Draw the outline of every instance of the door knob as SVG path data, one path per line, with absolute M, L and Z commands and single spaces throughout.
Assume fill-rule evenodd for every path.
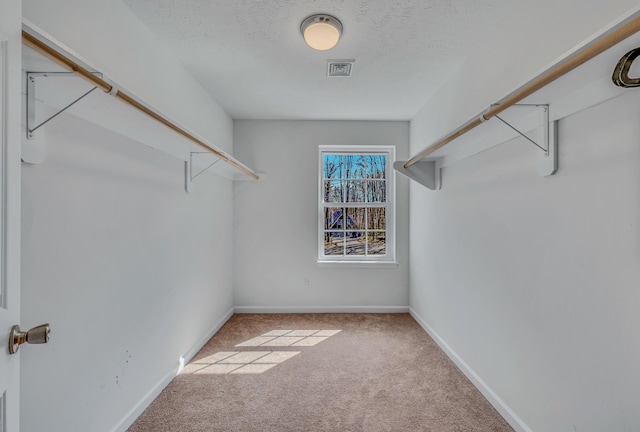
M 10 354 L 14 354 L 18 352 L 19 346 L 24 343 L 35 344 L 41 344 L 49 342 L 50 327 L 48 323 L 42 325 L 38 326 L 31 329 L 26 332 L 21 332 L 19 325 L 14 325 L 11 330 L 9 337 L 9 350 Z

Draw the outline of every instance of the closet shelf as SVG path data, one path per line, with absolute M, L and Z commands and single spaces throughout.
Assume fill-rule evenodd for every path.
M 622 95 L 626 90 L 613 84 L 612 75 L 616 64 L 623 55 L 640 44 L 640 10 L 584 44 L 555 63 L 550 67 L 470 120 L 423 149 L 407 161 L 395 162 L 396 170 L 430 189 L 440 189 L 440 169 L 524 134 L 533 141 L 537 143 L 548 138 L 550 149 L 549 155 L 540 155 L 540 150 L 530 146 L 538 154 L 540 175 L 551 175 L 557 167 L 557 161 L 548 159 L 555 156 L 555 122 L 567 116 Z M 548 120 L 542 120 L 535 107 L 548 107 Z M 549 121 L 549 133 L 545 131 L 545 121 Z M 513 129 L 506 126 L 501 120 L 505 120 Z
M 38 79 L 37 89 L 39 97 L 31 96 L 31 106 L 27 100 L 28 110 L 26 124 L 30 122 L 29 116 L 35 117 L 36 106 L 44 111 L 54 110 L 54 114 L 60 110 L 65 110 L 85 120 L 95 123 L 180 158 L 190 163 L 192 153 L 204 150 L 214 159 L 225 163 L 217 165 L 211 170 L 231 179 L 259 179 L 258 174 L 219 148 L 144 102 L 131 93 L 123 90 L 96 71 L 66 52 L 48 37 L 24 24 L 23 29 L 23 39 L 24 49 L 23 60 L 25 72 L 39 72 L 29 77 L 33 80 Z M 188 147 L 176 148 L 176 137 L 189 143 Z M 27 131 L 27 140 L 35 138 L 36 130 Z M 74 104 L 69 105 L 69 101 L 75 99 L 80 95 L 85 95 Z M 210 160 L 204 160 L 202 164 L 210 165 Z M 90 91 L 95 87 L 101 91 Z

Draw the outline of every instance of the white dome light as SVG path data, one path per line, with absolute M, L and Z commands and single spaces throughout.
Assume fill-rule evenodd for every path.
M 328 50 L 334 47 L 339 40 L 342 32 L 342 25 L 339 20 L 332 16 L 324 14 L 317 14 L 309 17 L 304 20 L 301 25 L 301 32 L 306 42 L 311 48 L 322 51 Z

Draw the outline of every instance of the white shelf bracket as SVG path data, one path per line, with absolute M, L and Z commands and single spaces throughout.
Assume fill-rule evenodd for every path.
M 547 109 L 546 119 L 543 124 L 543 132 L 547 145 L 547 152 L 538 155 L 538 174 L 541 176 L 549 176 L 553 175 L 557 172 L 558 166 L 557 135 L 557 121 L 548 122 L 548 111 Z
M 202 174 L 212 167 L 222 159 L 218 158 L 213 162 L 208 165 L 204 168 L 194 174 L 193 165 L 193 158 L 194 154 L 197 155 L 205 154 L 208 155 L 213 155 L 209 152 L 190 152 L 189 160 L 185 162 L 185 188 L 186 192 L 190 192 L 191 190 L 194 179 Z
M 40 128 L 68 109 L 87 96 L 97 88 L 94 87 L 77 98 L 40 123 L 36 125 L 36 78 L 41 77 L 51 77 L 72 76 L 76 75 L 72 72 L 26 72 L 26 136 L 29 141 L 35 139 L 35 132 Z
M 555 174 L 558 168 L 557 157 L 557 129 L 556 125 L 557 121 L 550 122 L 549 105 L 545 104 L 536 105 L 526 104 L 516 104 L 511 107 L 531 107 L 541 109 L 542 120 L 541 133 L 542 144 L 540 144 L 512 125 L 496 114 L 496 118 L 535 146 L 541 151 L 538 155 L 538 172 L 540 176 L 549 176 Z

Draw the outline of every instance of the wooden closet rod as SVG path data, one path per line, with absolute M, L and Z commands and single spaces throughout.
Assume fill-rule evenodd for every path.
M 403 166 L 408 168 L 427 156 L 439 149 L 510 107 L 559 78 L 627 38 L 640 31 L 640 15 L 636 17 L 605 34 L 564 59 L 523 86 L 508 95 L 497 103 L 492 105 L 479 116 L 467 122 L 429 146 L 406 162 Z
M 46 44 L 27 32 L 23 30 L 22 35 L 24 45 L 28 46 L 41 54 L 81 77 L 105 92 L 113 95 L 125 103 L 133 107 L 166 126 L 177 133 L 220 158 L 225 162 L 233 166 L 256 180 L 260 179 L 257 174 L 239 162 L 220 151 L 210 146 L 153 110 L 139 102 L 133 97 L 114 87 L 106 81 L 96 75 L 65 55 Z

